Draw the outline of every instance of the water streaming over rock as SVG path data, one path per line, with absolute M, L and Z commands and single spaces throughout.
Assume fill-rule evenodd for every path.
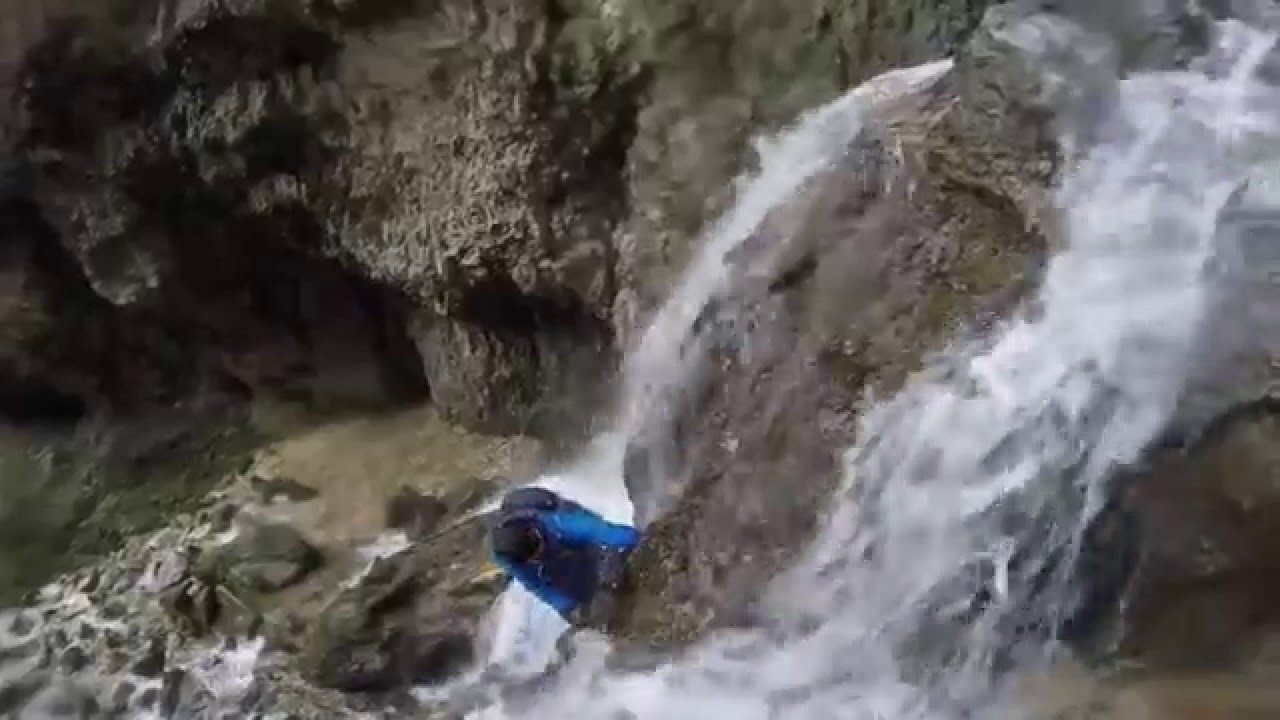
M 1280 140 L 1280 94 L 1255 75 L 1275 39 L 1229 21 L 1218 26 L 1213 51 L 1184 71 L 1139 74 L 1119 81 L 1059 195 L 1066 244 L 1051 262 L 1036 301 L 956 365 L 927 374 L 864 417 L 858 445 L 847 452 L 846 482 L 819 538 L 805 559 L 773 584 L 766 602 L 771 627 L 714 637 L 657 671 L 627 674 L 604 672 L 599 648 L 586 648 L 546 691 L 516 707 L 491 707 L 477 717 L 550 716 L 660 718 L 938 718 L 1019 716 L 1004 689 L 1008 679 L 1051 662 L 1060 636 L 1083 611 L 1073 581 L 1091 521 L 1104 506 L 1114 470 L 1139 458 L 1175 412 L 1199 331 L 1208 321 L 1208 269 L 1215 256 L 1218 216 L 1252 171 L 1249 143 Z M 687 373 L 684 332 L 723 279 L 721 257 L 735 239 L 713 233 L 701 263 L 663 311 L 629 366 L 628 388 Z M 814 154 L 772 158 L 775 167 L 817 167 L 848 142 L 857 102 L 846 97 L 800 126 L 820 130 L 819 118 L 839 119 L 840 133 L 816 131 L 799 144 Z M 745 192 L 726 227 L 743 236 L 773 202 L 796 186 Z M 911 71 L 921 79 L 941 69 L 935 66 Z
M 624 363 L 619 418 L 610 448 L 617 456 L 617 473 L 622 474 L 622 449 L 625 443 L 647 432 L 670 432 L 671 417 L 678 411 L 679 395 L 693 384 L 706 359 L 705 328 L 698 320 L 730 289 L 733 278 L 731 255 L 751 239 L 768 215 L 789 200 L 811 179 L 837 161 L 864 126 L 865 117 L 880 105 L 922 89 L 952 67 L 949 59 L 882 73 L 825 106 L 805 114 L 792 127 L 775 136 L 759 138 L 754 147 L 760 166 L 755 173 L 740 179 L 738 192 L 732 206 L 708 231 L 695 258 Z M 682 488 L 672 480 L 679 477 L 678 458 L 663 454 L 663 440 L 652 444 L 647 476 L 664 479 L 662 485 L 634 489 L 637 522 L 644 525 L 666 509 Z M 767 253 L 755 262 L 764 273 L 777 257 Z
M 634 351 L 626 359 L 617 427 L 597 437 L 580 460 L 565 470 L 534 482 L 567 495 L 616 522 L 646 524 L 680 491 L 673 457 L 657 457 L 649 475 L 669 480 L 665 485 L 644 487 L 642 496 L 629 498 L 623 480 L 626 443 L 647 430 L 670 431 L 667 425 L 682 392 L 693 383 L 706 357 L 699 317 L 729 287 L 732 277 L 729 256 L 751 238 L 769 213 L 793 197 L 803 184 L 837 160 L 863 127 L 863 115 L 880 103 L 920 89 L 950 68 L 951 61 L 942 61 L 890 72 L 862 85 L 833 102 L 802 117 L 790 129 L 757 142 L 759 170 L 742 180 L 734 205 L 709 230 L 698 253 L 673 293 L 658 311 Z M 523 673 L 540 670 L 553 655 L 553 644 L 566 627 L 564 622 L 517 586 L 504 596 L 495 610 L 489 662 Z

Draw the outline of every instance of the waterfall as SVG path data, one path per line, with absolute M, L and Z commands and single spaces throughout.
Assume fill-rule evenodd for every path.
M 789 571 L 776 579 L 764 600 L 770 627 L 711 636 L 678 660 L 652 671 L 621 673 L 604 670 L 599 652 L 581 651 L 548 689 L 514 707 L 491 706 L 474 716 L 765 720 L 773 718 L 930 719 L 1016 716 L 1004 684 L 1020 670 L 1038 669 L 1053 659 L 1061 630 L 1080 608 L 1072 573 L 1116 469 L 1137 459 L 1170 420 L 1188 375 L 1195 343 L 1209 316 L 1208 266 L 1216 255 L 1219 215 L 1252 170 L 1248 143 L 1280 141 L 1280 97 L 1254 75 L 1275 39 L 1234 22 L 1218 24 L 1213 51 L 1186 70 L 1139 74 L 1121 80 L 1058 196 L 1066 244 L 1052 259 L 1035 301 L 950 372 L 926 374 L 864 416 L 857 446 L 847 450 L 844 485 L 812 549 Z M 724 257 L 768 212 L 841 151 L 855 135 L 862 99 L 855 93 L 809 116 L 765 156 L 762 173 L 708 238 L 698 259 L 627 365 L 627 418 L 652 412 L 645 387 L 669 388 L 695 370 L 697 352 L 687 352 L 694 318 L 727 281 Z M 906 71 L 907 90 L 947 67 L 937 64 Z
M 705 354 L 696 320 L 712 301 L 727 290 L 731 279 L 729 256 L 750 239 L 769 213 L 792 198 L 805 182 L 836 162 L 861 130 L 863 114 L 879 104 L 920 89 L 952 67 L 948 60 L 885 73 L 826 105 L 805 114 L 790 128 L 755 143 L 760 169 L 739 181 L 740 189 L 732 206 L 707 232 L 694 259 L 668 300 L 664 303 L 625 362 L 619 416 L 613 429 L 596 438 L 582 458 L 569 468 L 538 479 L 533 484 L 550 488 L 599 512 L 608 520 L 642 525 L 660 510 L 662 501 L 676 496 L 680 488 L 672 481 L 676 472 L 654 472 L 669 482 L 649 488 L 645 496 L 629 498 L 622 478 L 626 444 L 646 428 L 665 423 L 680 392 L 694 381 Z M 499 601 L 490 623 L 492 628 L 487 663 L 526 674 L 542 669 L 554 654 L 552 644 L 567 625 L 520 587 L 511 587 Z

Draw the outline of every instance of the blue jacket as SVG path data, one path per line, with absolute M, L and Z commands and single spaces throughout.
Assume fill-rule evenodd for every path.
M 630 526 L 610 523 L 580 505 L 541 488 L 520 488 L 507 495 L 499 512 L 498 523 L 521 522 L 535 524 L 544 539 L 543 552 L 534 560 L 523 563 L 513 562 L 508 558 L 495 554 L 494 561 L 540 600 L 554 608 L 565 620 L 577 606 L 590 602 L 600 585 L 602 565 L 610 560 L 609 555 L 625 554 L 635 547 L 640 537 L 638 531 Z

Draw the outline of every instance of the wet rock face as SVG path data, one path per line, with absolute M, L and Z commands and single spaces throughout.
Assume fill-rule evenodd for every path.
M 316 618 L 307 633 L 300 657 L 305 674 L 320 686 L 352 693 L 375 694 L 438 683 L 464 669 L 475 657 L 478 626 L 499 592 L 501 575 L 487 566 L 486 525 L 483 519 L 463 519 L 480 497 L 467 493 L 441 499 L 452 523 L 404 551 L 376 560 L 362 577 L 336 595 Z
M 540 12 L 496 19 L 497 28 L 468 8 L 404 7 L 389 16 L 404 24 L 384 25 L 350 5 L 336 15 L 328 5 L 196 4 L 149 15 L 162 20 L 157 37 L 131 13 L 53 25 L 24 57 L 12 150 L 21 179 L 11 191 L 33 209 L 42 252 L 62 259 L 98 314 L 132 325 L 165 328 L 183 349 L 153 394 L 189 392 L 192 378 L 204 378 L 225 392 L 269 393 L 323 405 L 412 400 L 433 380 L 458 418 L 510 425 L 527 410 L 559 348 L 537 341 L 540 330 L 554 325 L 577 346 L 604 347 L 609 339 L 586 305 L 611 292 L 601 257 L 568 236 L 607 237 L 607 227 L 590 225 L 591 201 L 562 189 L 568 162 L 599 179 L 618 175 L 595 168 L 611 141 L 583 129 L 581 112 L 545 96 L 536 73 L 545 62 Z M 515 377 L 516 407 L 490 408 L 479 398 L 451 391 L 452 379 L 437 357 Z M 425 26 L 444 47 L 463 38 L 490 48 L 492 64 L 448 52 L 400 61 L 385 46 L 404 45 Z M 107 387 L 82 388 L 55 375 L 39 379 L 82 402 L 132 399 L 137 378 L 116 379 Z M 422 363 L 409 336 L 410 305 L 434 316 L 432 327 L 460 322 L 459 331 L 433 335 Z M 484 315 L 498 286 L 510 287 L 502 316 Z M 87 342 L 51 322 L 44 331 L 73 345 Z M 493 362 L 471 355 L 469 340 L 494 347 Z M 33 341 L 18 336 L 12 352 L 25 360 Z M 449 101 L 446 90 L 480 101 L 479 108 Z M 347 36 L 374 21 L 373 37 Z M 539 119 L 542 107 L 554 107 L 555 118 Z M 568 308 L 548 317 L 540 308 Z
M 987 96 L 964 95 L 970 70 L 963 65 L 931 90 L 886 108 L 854 142 L 848 154 L 772 215 L 733 261 L 738 267 L 760 269 L 763 258 L 782 249 L 774 266 L 744 276 L 726 301 L 709 311 L 706 336 L 714 350 L 708 373 L 687 392 L 675 435 L 676 468 L 687 468 L 687 477 L 652 479 L 659 483 L 686 482 L 687 490 L 671 514 L 652 526 L 633 563 L 639 583 L 615 629 L 636 640 L 668 646 L 690 640 L 712 626 L 753 622 L 753 605 L 766 581 L 784 568 L 807 544 L 839 478 L 840 454 L 853 443 L 868 388 L 877 395 L 892 393 L 933 354 L 957 337 L 983 332 L 1012 309 L 1031 286 L 1047 248 L 1047 239 L 1028 223 L 1019 205 L 1044 193 L 1054 167 L 1053 146 L 1027 156 L 998 136 L 967 133 L 976 113 L 998 117 L 1008 106 L 981 104 Z M 632 462 L 633 472 L 647 469 L 644 463 Z
M 1273 550 L 1280 538 L 1280 411 L 1274 400 L 1240 406 L 1217 419 L 1204 434 L 1186 447 L 1159 453 L 1130 491 L 1142 530 L 1141 562 L 1129 585 L 1130 602 L 1122 617 L 1123 629 L 1118 640 L 1121 652 L 1138 656 L 1156 668 L 1217 668 L 1247 663 L 1259 657 L 1280 627 L 1280 616 L 1276 612 L 1280 566 Z
M 323 563 L 323 555 L 294 529 L 286 524 L 264 523 L 251 526 L 230 542 L 203 552 L 199 557 L 195 573 L 209 583 L 242 588 L 255 593 L 271 593 L 290 587 L 318 568 Z
M 494 7 L 469 2 L 112 2 L 89 8 L 50 2 L 17 18 L 0 70 L 11 91 L 5 145 L 16 194 L 33 209 L 44 247 L 81 286 L 97 327 L 118 328 L 92 342 L 60 320 L 45 331 L 65 344 L 72 377 L 46 370 L 14 381 L 79 403 L 133 399 L 142 386 L 154 397 L 205 391 L 271 393 L 324 405 L 419 398 L 426 388 L 455 420 L 492 429 L 555 427 L 594 399 L 591 382 L 666 290 L 700 227 L 722 203 L 754 129 L 789 121 L 796 112 L 889 65 L 948 51 L 975 23 L 986 2 L 839 3 L 817 0 L 783 8 L 769 2 L 636 3 L 620 9 L 589 2 Z M 103 378 L 100 356 L 128 343 L 135 361 L 122 378 Z M 14 340 L 13 355 L 36 357 L 26 337 Z M 147 360 L 147 383 L 132 374 L 138 360 Z M 94 349 L 94 364 L 74 362 Z
M 435 532 L 449 511 L 448 504 L 435 496 L 421 494 L 409 487 L 402 487 L 389 501 L 386 510 L 386 523 L 388 528 L 404 531 L 411 541 L 425 539 Z

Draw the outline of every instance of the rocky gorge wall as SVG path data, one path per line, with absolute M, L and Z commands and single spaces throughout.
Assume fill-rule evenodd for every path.
M 568 390 L 564 379 L 618 350 L 669 285 L 699 227 L 723 202 L 750 135 L 891 64 L 944 51 L 977 20 L 982 7 L 951 3 L 944 8 L 811 3 L 783 9 L 771 3 L 684 4 L 368 2 L 54 3 L 8 15 L 10 112 L 6 113 L 6 177 L 14 236 L 66 267 L 23 278 L 25 313 L 43 309 L 41 283 L 79 282 L 84 316 L 99 314 L 144 337 L 128 365 L 160 364 L 145 382 L 105 379 L 99 362 L 82 362 L 84 334 L 28 320 L 69 347 L 19 336 L 9 343 L 14 375 L 75 402 L 117 403 L 192 392 L 200 380 L 217 391 L 349 396 L 378 402 L 428 391 L 437 405 L 467 424 L 506 430 L 525 426 Z M 99 353 L 109 353 L 125 339 L 104 338 Z M 16 257 L 9 266 L 29 268 L 33 261 Z
M 19 422 L 65 425 L 99 413 L 144 415 L 177 405 L 216 408 L 242 426 L 245 403 L 296 406 L 320 414 L 430 402 L 455 421 L 474 428 L 578 437 L 608 397 L 583 379 L 606 376 L 686 259 L 696 234 L 729 197 L 728 181 L 747 159 L 746 139 L 889 64 L 945 51 L 977 20 L 981 5 L 913 6 L 814 2 L 784 9 L 772 3 L 706 3 L 242 2 L 20 2 L 4 9 L 0 190 L 4 287 L 0 393 L 4 416 Z

